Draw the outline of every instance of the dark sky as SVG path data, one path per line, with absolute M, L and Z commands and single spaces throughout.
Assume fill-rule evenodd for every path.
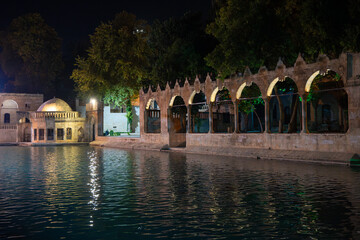
M 114 18 L 115 14 L 124 10 L 133 13 L 139 18 L 144 19 L 151 23 L 155 19 L 163 20 L 173 16 L 177 17 L 181 16 L 187 11 L 202 11 L 205 18 L 211 6 L 211 0 L 180 0 L 176 1 L 172 0 L 133 0 L 103 1 L 99 0 L 95 1 L 49 1 L 25 1 L 7 0 L 7 2 L 2 2 L 0 9 L 0 29 L 2 30 L 8 26 L 12 19 L 24 14 L 34 12 L 40 13 L 48 25 L 52 26 L 58 33 L 61 38 L 66 42 L 78 39 L 86 39 L 89 34 L 91 34 L 101 21 L 105 22 Z

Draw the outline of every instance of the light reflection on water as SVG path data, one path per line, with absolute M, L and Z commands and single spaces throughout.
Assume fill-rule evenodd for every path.
M 187 155 L 171 153 L 136 151 L 94 148 L 83 146 L 63 146 L 61 147 L 0 147 L 0 239 L 12 238 L 37 239 L 120 239 L 184 238 L 223 239 L 229 238 L 240 239 L 357 239 L 360 234 L 360 172 L 346 167 L 316 165 L 300 163 L 241 159 L 199 155 Z

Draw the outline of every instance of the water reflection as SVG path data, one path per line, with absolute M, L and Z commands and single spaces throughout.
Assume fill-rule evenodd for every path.
M 314 165 L 310 164 L 230 158 L 157 152 L 130 151 L 74 146 L 68 147 L 35 147 L 31 148 L 11 147 L 0 147 L 0 174 L 0 238 L 74 239 L 86 236 L 86 239 L 183 238 L 226 238 L 230 237 L 248 239 L 266 238 L 299 239 L 356 239 L 360 232 L 360 195 L 359 188 L 360 172 L 345 167 Z

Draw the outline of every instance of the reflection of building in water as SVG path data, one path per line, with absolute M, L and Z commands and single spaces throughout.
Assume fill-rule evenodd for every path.
M 73 111 L 69 105 L 63 100 L 56 98 L 51 99 L 43 103 L 43 94 L 18 94 L 0 93 L 0 142 L 23 142 L 46 143 L 63 143 L 86 142 L 94 140 L 98 131 L 102 132 L 102 123 L 102 118 L 98 116 L 102 111 L 98 111 L 98 107 L 96 102 L 88 103 L 84 109 L 79 108 L 82 112 Z M 99 125 L 99 118 L 101 122 Z

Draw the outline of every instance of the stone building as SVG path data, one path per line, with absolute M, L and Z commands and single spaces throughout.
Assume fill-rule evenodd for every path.
M 39 106 L 43 103 L 43 94 L 31 94 L 9 93 L 0 93 L 0 142 L 31 142 L 31 128 L 29 112 L 37 110 Z
M 262 66 L 255 75 L 248 69 L 242 74 L 224 80 L 214 79 L 207 75 L 206 79 L 196 78 L 191 85 L 188 80 L 181 84 L 177 81 L 174 87 L 170 88 L 168 83 L 164 90 L 158 85 L 156 91 L 150 87 L 140 91 L 140 127 L 141 138 L 139 142 L 166 144 L 173 146 L 185 146 L 190 149 L 203 148 L 254 148 L 334 152 L 360 153 L 360 53 L 342 53 L 338 59 L 330 59 L 325 55 L 320 55 L 317 62 L 309 64 L 299 55 L 293 67 L 287 67 L 279 60 L 275 70 L 271 71 Z
M 82 117 L 78 111 L 73 111 L 69 105 L 63 100 L 56 98 L 43 102 L 43 95 L 39 94 L 30 94 L 0 93 L 0 99 L 1 105 L 0 112 L 1 116 L 0 129 L 0 142 L 31 142 L 36 144 L 41 143 L 65 143 L 88 142 L 94 140 L 97 134 L 102 132 L 102 109 L 98 107 L 97 102 L 89 103 L 84 107 L 85 112 Z
M 31 141 L 35 143 L 44 142 L 49 143 L 58 142 L 56 143 L 73 142 L 83 142 L 88 141 L 89 135 L 88 137 L 85 131 L 86 127 L 86 118 L 80 117 L 78 112 L 72 110 L 70 106 L 66 102 L 62 100 L 57 98 L 53 98 L 45 102 L 35 111 L 30 113 L 30 121 L 32 125 L 32 136 Z

